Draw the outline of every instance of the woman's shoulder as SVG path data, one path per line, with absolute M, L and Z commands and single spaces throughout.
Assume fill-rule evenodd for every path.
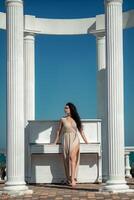
M 62 116 L 60 120 L 63 122 L 66 120 L 66 116 L 63 116 L 63 118 Z

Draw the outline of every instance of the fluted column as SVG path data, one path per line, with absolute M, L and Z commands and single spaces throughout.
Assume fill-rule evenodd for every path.
M 22 0 L 6 0 L 7 13 L 6 18 L 7 25 L 6 23 L 7 31 L 7 180 L 6 185 L 4 189 L 7 190 L 12 190 L 16 191 L 21 190 L 27 190 L 27 186 L 25 186 L 24 175 L 24 76 L 23 71 L 24 67 L 23 62 L 23 4 Z
M 131 168 L 130 165 L 129 158 L 130 152 L 125 152 L 125 177 L 129 178 L 133 178 L 132 177 L 130 173 Z
M 97 118 L 101 119 L 102 120 L 101 127 L 101 132 L 102 140 L 101 138 L 102 144 L 102 177 L 104 183 L 108 178 L 108 153 L 107 128 L 107 119 L 106 104 L 107 106 L 106 97 L 106 64 L 105 59 L 106 61 L 105 50 L 105 33 L 103 32 L 96 32 L 96 39 L 97 57 Z
M 31 178 L 31 158 L 29 142 L 29 131 L 28 120 L 34 120 L 35 118 L 35 37 L 34 33 L 29 33 L 25 32 L 24 37 L 24 112 L 25 130 L 25 156 L 26 154 L 25 161 L 25 175 L 27 182 L 30 182 Z
M 24 36 L 24 72 L 25 70 L 24 77 L 24 82 L 25 88 L 24 101 L 25 105 L 24 107 L 25 125 L 27 125 L 27 121 L 30 120 L 34 120 L 35 118 L 35 37 L 33 33 L 25 33 Z
M 105 0 L 105 9 L 106 15 L 105 13 L 106 31 L 106 54 L 107 76 L 107 101 L 108 107 L 107 105 L 108 119 L 108 148 L 109 170 L 109 178 L 104 189 L 110 191 L 125 191 L 129 188 L 126 184 L 125 177 L 124 154 L 124 98 L 123 89 L 124 91 L 123 82 L 123 51 L 122 16 L 122 0 Z

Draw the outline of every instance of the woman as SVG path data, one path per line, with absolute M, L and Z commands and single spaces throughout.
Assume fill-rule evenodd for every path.
M 86 144 L 88 142 L 83 132 L 82 127 L 82 126 L 79 115 L 76 108 L 74 104 L 69 102 L 69 103 L 66 104 L 64 109 L 66 116 L 62 118 L 61 118 L 59 126 L 54 143 L 57 144 L 59 140 L 62 128 L 63 130 L 63 157 L 67 181 L 67 184 L 74 186 L 76 185 L 78 170 L 79 163 L 80 159 L 80 141 L 77 132 L 77 128 Z

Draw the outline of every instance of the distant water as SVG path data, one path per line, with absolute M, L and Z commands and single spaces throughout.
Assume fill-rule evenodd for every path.
M 0 154 L 0 166 L 3 165 L 7 164 L 6 163 L 6 156 L 4 154 Z
M 130 161 L 130 166 L 133 166 L 134 168 L 134 153 L 130 153 L 130 157 L 129 155 Z

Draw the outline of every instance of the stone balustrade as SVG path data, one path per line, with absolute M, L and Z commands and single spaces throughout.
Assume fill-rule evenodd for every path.
M 58 121 L 50 120 L 52 121 L 43 121 L 30 120 L 26 128 L 26 148 L 25 146 L 26 151 L 25 156 L 26 154 L 26 181 L 32 183 L 49 183 L 53 182 L 59 183 L 65 179 L 64 168 L 62 158 L 62 144 L 52 144 L 56 135 L 56 131 L 58 127 Z M 96 119 L 94 120 L 84 119 L 82 122 L 84 130 L 86 137 L 90 144 L 85 144 L 78 131 L 78 133 L 80 140 L 80 163 L 78 177 L 78 182 L 81 183 L 88 182 L 86 183 L 93 182 L 91 183 L 98 182 L 102 182 L 102 169 L 101 165 L 102 159 L 101 150 L 102 152 L 101 145 L 101 120 Z M 61 137 L 62 142 L 63 137 Z

